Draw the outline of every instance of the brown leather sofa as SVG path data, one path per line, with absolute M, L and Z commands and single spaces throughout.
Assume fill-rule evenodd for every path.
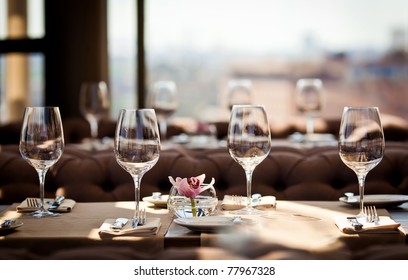
M 337 200 L 345 192 L 358 192 L 356 175 L 343 164 L 338 154 L 337 147 L 321 147 L 302 149 L 281 146 L 273 148 L 269 156 L 254 170 L 252 192 L 275 196 L 279 199 L 290 200 Z M 134 188 L 131 176 L 118 165 L 112 150 L 93 152 L 79 149 L 75 146 L 67 145 L 62 157 L 47 173 L 45 185 L 46 197 L 53 197 L 57 194 L 62 194 L 79 202 L 134 200 Z M 191 177 L 205 173 L 208 181 L 214 176 L 218 198 L 222 199 L 225 194 L 245 194 L 245 177 L 243 169 L 230 156 L 226 148 L 206 150 L 189 150 L 182 148 L 162 151 L 158 163 L 143 176 L 140 195 L 147 196 L 156 191 L 168 193 L 171 187 L 167 176 Z M 27 197 L 38 195 L 38 177 L 34 169 L 22 159 L 17 145 L 3 145 L 0 154 L 0 204 L 8 204 L 21 201 Z M 408 143 L 387 142 L 384 158 L 379 165 L 367 175 L 366 193 L 408 194 Z

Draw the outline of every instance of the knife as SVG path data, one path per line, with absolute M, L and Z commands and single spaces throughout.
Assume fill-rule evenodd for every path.
M 60 206 L 62 202 L 65 198 L 64 196 L 58 196 L 53 203 L 48 209 L 49 210 L 55 210 Z

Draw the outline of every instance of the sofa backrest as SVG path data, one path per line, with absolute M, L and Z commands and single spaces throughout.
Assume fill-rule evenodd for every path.
M 345 192 L 358 193 L 357 176 L 342 163 L 336 147 L 324 147 L 301 149 L 281 146 L 272 148 L 269 156 L 254 170 L 252 192 L 264 195 L 275 195 L 277 199 L 294 200 L 337 200 Z M 68 144 L 62 157 L 47 173 L 45 184 L 45 197 L 53 197 L 57 194 L 61 194 L 80 202 L 134 200 L 134 188 L 131 176 L 118 165 L 112 150 L 93 152 L 81 150 Z M 225 194 L 246 195 L 245 176 L 242 167 L 231 158 L 226 148 L 206 150 L 188 150 L 181 148 L 162 151 L 158 163 L 143 176 L 141 186 L 141 196 L 148 196 L 157 190 L 164 194 L 168 193 L 171 187 L 168 176 L 179 177 L 188 177 L 206 174 L 206 182 L 214 178 L 218 198 L 222 199 Z M 30 196 L 38 196 L 39 186 L 38 177 L 34 169 L 22 159 L 17 145 L 3 145 L 0 154 L 0 204 L 7 204 L 21 201 Z M 408 143 L 388 143 L 386 145 L 385 155 L 381 163 L 368 174 L 365 194 L 408 194 Z

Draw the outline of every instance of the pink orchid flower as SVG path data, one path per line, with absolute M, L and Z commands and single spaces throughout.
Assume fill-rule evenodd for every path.
M 194 198 L 202 192 L 206 190 L 212 186 L 214 182 L 214 178 L 213 177 L 211 183 L 202 187 L 203 182 L 205 179 L 205 174 L 202 174 L 196 177 L 184 178 L 176 177 L 175 181 L 170 175 L 169 179 L 173 186 L 178 189 L 178 191 L 180 194 L 190 198 Z

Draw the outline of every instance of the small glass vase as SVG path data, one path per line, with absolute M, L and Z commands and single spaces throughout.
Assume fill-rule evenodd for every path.
M 170 191 L 169 198 L 167 203 L 169 212 L 180 218 L 187 218 L 203 216 L 208 216 L 212 214 L 216 209 L 218 202 L 218 200 L 214 186 L 211 186 L 207 189 L 202 192 L 194 198 L 187 197 L 179 193 L 177 188 L 173 186 Z M 199 187 L 203 188 L 207 188 L 209 186 L 207 184 L 203 184 Z

